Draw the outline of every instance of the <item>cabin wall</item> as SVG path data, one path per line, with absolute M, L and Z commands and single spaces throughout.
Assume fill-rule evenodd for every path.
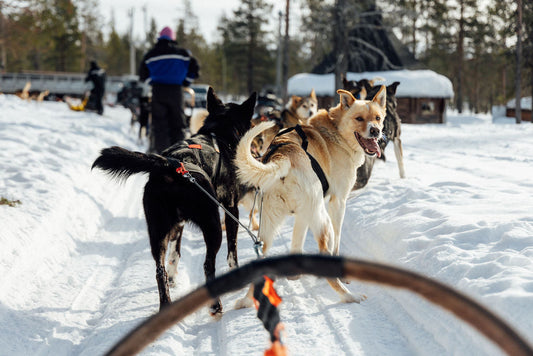
M 442 98 L 397 98 L 398 104 L 397 111 L 403 123 L 423 124 L 426 123 L 444 123 L 444 116 L 446 105 L 446 99 Z M 338 99 L 330 96 L 322 96 L 317 98 L 318 100 L 318 107 L 322 109 L 328 109 L 338 104 Z
M 532 119 L 532 112 L 531 110 L 523 109 L 521 111 L 521 120 L 524 121 L 531 121 Z M 514 118 L 515 116 L 515 109 L 513 108 L 507 108 L 506 111 L 506 116 Z
M 442 98 L 397 98 L 398 102 L 397 111 L 403 123 L 412 123 L 416 124 L 433 123 L 444 123 L 444 116 L 446 105 L 446 100 Z
M 318 104 L 318 108 L 320 109 L 324 109 L 328 110 L 332 107 L 336 106 L 339 102 L 338 98 L 339 97 L 335 98 L 331 96 L 321 96 L 317 97 Z

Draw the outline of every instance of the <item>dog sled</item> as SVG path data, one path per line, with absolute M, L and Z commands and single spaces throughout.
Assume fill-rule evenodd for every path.
M 97 106 L 96 101 L 98 100 L 96 96 L 92 93 L 90 94 L 86 95 L 81 99 L 74 99 L 70 97 L 65 97 L 64 100 L 67 104 L 70 110 L 77 111 L 97 111 Z

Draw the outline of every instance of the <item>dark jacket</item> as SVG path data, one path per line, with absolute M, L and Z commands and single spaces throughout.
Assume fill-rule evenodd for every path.
M 178 47 L 175 41 L 160 38 L 153 48 L 145 55 L 141 63 L 139 76 L 141 81 L 144 81 L 150 77 L 150 84 L 165 84 L 187 86 L 198 77 L 199 66 L 196 60 L 188 50 Z
M 106 75 L 105 70 L 100 68 L 96 63 L 92 62 L 88 73 L 85 79 L 85 82 L 91 81 L 93 83 L 93 87 L 92 92 L 96 93 L 101 96 L 102 96 L 105 91 Z

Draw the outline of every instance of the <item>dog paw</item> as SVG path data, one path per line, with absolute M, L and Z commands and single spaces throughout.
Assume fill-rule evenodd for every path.
M 346 294 L 341 297 L 341 301 L 344 303 L 359 303 L 367 299 L 367 296 L 363 294 L 354 295 L 350 294 Z
M 174 277 L 169 277 L 168 280 L 168 284 L 170 288 L 172 288 L 176 287 L 176 282 Z
M 221 302 L 219 301 L 216 302 L 210 306 L 209 311 L 210 315 L 215 318 L 217 318 L 221 317 L 223 311 Z
M 246 297 L 245 297 L 238 300 L 235 305 L 235 309 L 240 309 L 249 308 L 253 306 L 253 302 L 250 298 Z
M 230 269 L 232 269 L 238 267 L 238 263 L 233 252 L 230 252 L 228 255 L 227 262 Z

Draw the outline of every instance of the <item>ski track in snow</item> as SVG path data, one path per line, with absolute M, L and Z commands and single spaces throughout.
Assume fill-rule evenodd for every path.
M 2 207 L 4 231 L 0 241 L 5 246 L 1 252 L 0 327 L 0 355 L 102 355 L 124 335 L 159 309 L 158 293 L 142 207 L 142 190 L 147 176 L 138 175 L 121 184 L 90 168 L 100 149 L 112 145 L 144 151 L 129 128 L 129 113 L 121 108 L 108 109 L 104 118 L 88 113 L 72 113 L 59 103 L 22 104 L 0 96 L 2 108 L 21 114 L 16 117 L 0 116 L 0 158 L 7 166 L 0 178 L 0 194 L 24 201 L 18 210 Z M 453 122 L 442 128 L 429 126 L 403 126 L 403 139 L 407 179 L 399 179 L 391 144 L 386 152 L 387 163 L 377 162 L 369 186 L 351 195 L 342 232 L 341 254 L 396 265 L 436 278 L 476 298 L 532 338 L 533 321 L 518 312 L 533 306 L 519 292 L 533 294 L 532 247 L 532 220 L 523 206 L 529 206 L 533 184 L 512 171 L 533 175 L 531 150 L 521 156 L 525 141 L 508 142 L 516 132 L 515 126 L 495 125 L 475 136 L 469 126 Z M 369 298 L 360 304 L 343 304 L 325 280 L 303 275 L 297 280 L 278 279 L 275 286 L 283 301 L 280 308 L 289 355 L 446 355 L 499 355 L 500 350 L 454 316 L 407 291 L 353 281 L 347 287 L 354 293 L 365 293 Z M 224 313 L 218 321 L 213 320 L 205 307 L 178 323 L 143 351 L 143 355 L 259 355 L 268 346 L 268 335 L 252 309 L 234 310 L 234 302 L 245 294 L 245 289 L 222 297 Z M 197 228 L 186 225 L 176 287 L 170 290 L 174 300 L 203 284 L 204 242 Z M 269 252 L 270 256 L 289 252 L 292 221 L 289 217 Z M 255 259 L 251 239 L 241 230 L 239 234 L 239 265 Z M 225 240 L 217 258 L 217 274 L 227 272 Z M 316 243 L 309 232 L 303 251 L 317 253 Z M 510 269 L 514 269 L 525 282 L 514 284 Z M 503 197 L 514 203 L 498 212 Z M 495 204 L 494 215 L 482 204 Z M 485 134 L 498 143 L 487 145 Z M 45 122 L 32 117 L 39 111 Z M 241 211 L 243 222 L 247 223 L 247 212 Z

